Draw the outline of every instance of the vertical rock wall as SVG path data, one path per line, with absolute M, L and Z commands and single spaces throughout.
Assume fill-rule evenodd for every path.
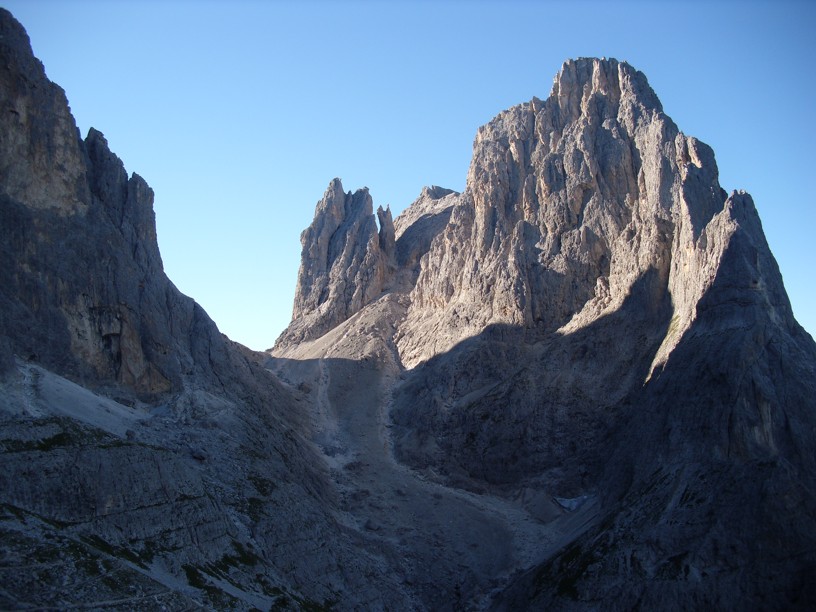
M 302 253 L 293 310 L 293 321 L 276 343 L 280 346 L 317 338 L 356 313 L 379 296 L 393 275 L 395 262 L 395 232 L 390 210 L 378 209 L 379 231 L 375 219 L 371 197 L 366 189 L 345 193 L 340 179 L 334 179 L 316 207 L 314 221 L 301 235 Z

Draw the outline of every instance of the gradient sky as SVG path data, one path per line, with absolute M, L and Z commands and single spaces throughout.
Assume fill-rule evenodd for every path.
M 143 176 L 154 189 L 159 242 L 167 274 L 180 289 L 200 302 L 225 334 L 255 349 L 268 349 L 289 321 L 300 254 L 299 234 L 312 220 L 314 207 L 332 178 L 341 177 L 346 191 L 368 186 L 376 206 L 390 204 L 395 215 L 412 202 L 426 184 L 463 190 L 476 129 L 507 107 L 549 94 L 553 78 L 566 58 L 602 56 L 625 60 L 645 73 L 667 112 L 683 131 L 714 147 L 724 189 L 747 189 L 755 199 L 770 246 L 778 261 L 798 320 L 814 335 L 816 331 L 814 269 L 816 99 L 816 2 L 463 2 L 257 2 L 0 0 L 25 26 L 50 79 L 64 87 L 83 137 L 92 126 L 102 131 L 127 168 Z

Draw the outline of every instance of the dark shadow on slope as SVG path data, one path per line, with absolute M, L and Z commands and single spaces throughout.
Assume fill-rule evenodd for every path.
M 607 440 L 628 403 L 630 394 L 641 387 L 671 319 L 670 302 L 656 269 L 640 278 L 618 310 L 571 334 L 544 334 L 511 326 L 495 325 L 407 373 L 394 398 L 395 443 L 398 457 L 416 469 L 435 470 L 450 484 L 473 489 L 530 486 L 542 487 L 557 495 L 569 498 L 596 486 L 608 449 Z
M 816 597 L 816 473 L 816 345 L 793 319 L 776 265 L 759 232 L 752 232 L 750 211 L 736 211 L 742 230 L 732 238 L 712 287 L 697 307 L 698 317 L 661 369 L 642 390 L 630 396 L 628 410 L 607 446 L 611 450 L 602 479 L 607 518 L 556 557 L 520 577 L 495 603 L 497 609 L 583 609 L 587 608 L 642 609 L 814 609 Z
M 268 358 L 267 366 L 312 408 L 313 418 L 312 440 L 322 448 L 339 492 L 341 509 L 360 520 L 363 533 L 370 532 L 368 547 L 375 545 L 398 573 L 404 573 L 427 607 L 434 609 L 460 609 L 473 596 L 487 592 L 510 566 L 511 559 L 524 545 L 513 541 L 503 520 L 484 509 L 477 511 L 457 497 L 464 494 L 432 484 L 441 479 L 446 485 L 510 497 L 524 488 L 528 491 L 519 504 L 544 524 L 566 514 L 552 496 L 579 497 L 597 484 L 609 434 L 632 387 L 641 385 L 671 319 L 665 288 L 656 270 L 639 279 L 619 311 L 573 334 L 542 337 L 517 327 L 496 325 L 405 375 L 405 381 L 395 389 L 392 434 L 398 457 L 419 471 L 419 479 L 404 473 L 388 458 L 387 433 L 377 429 L 389 424 L 381 409 L 388 396 L 378 396 L 383 366 L 374 360 Z M 551 540 L 541 540 L 541 547 L 553 545 Z
M 312 439 L 321 449 L 339 500 L 338 509 L 342 524 L 356 526 L 360 550 L 372 551 L 385 562 L 381 575 L 373 579 L 372 585 L 380 591 L 387 578 L 397 580 L 420 604 L 418 609 L 451 610 L 471 608 L 473 602 L 491 589 L 495 579 L 515 569 L 516 546 L 506 519 L 485 508 L 492 500 L 484 501 L 428 482 L 394 461 L 390 451 L 386 410 L 390 383 L 384 377 L 382 364 L 373 359 L 352 360 L 334 358 L 297 360 L 270 357 L 268 365 L 310 404 L 313 420 Z
M 765 609 L 805 608 L 816 599 L 809 578 L 816 568 L 816 503 L 813 389 L 816 350 L 811 339 L 791 320 L 783 290 L 766 284 L 774 275 L 774 264 L 754 246 L 736 237 L 726 253 L 713 288 L 700 303 L 697 321 L 681 340 L 664 367 L 645 383 L 651 362 L 669 326 L 672 313 L 664 287 L 656 270 L 638 281 L 619 310 L 572 334 L 541 337 L 517 327 L 495 325 L 405 375 L 394 396 L 394 438 L 398 457 L 427 476 L 473 490 L 507 494 L 529 486 L 567 498 L 592 490 L 601 499 L 603 519 L 598 526 L 517 580 L 493 602 L 498 609 L 617 608 L 757 607 Z M 350 361 L 341 368 L 350 378 L 358 365 Z M 315 363 L 290 363 L 286 367 L 315 367 Z

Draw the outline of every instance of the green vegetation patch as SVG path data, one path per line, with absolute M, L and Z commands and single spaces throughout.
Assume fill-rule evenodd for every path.
M 58 449 L 79 446 L 124 444 L 121 440 L 101 430 L 83 426 L 71 419 L 63 417 L 49 417 L 25 422 L 25 427 L 21 427 L 16 431 L 6 431 L 5 435 L 10 436 L 0 440 L 0 451 L 8 453 L 21 452 L 48 452 Z
M 194 588 L 203 589 L 207 584 L 200 571 L 194 566 L 185 563 L 182 568 L 185 572 L 188 584 Z

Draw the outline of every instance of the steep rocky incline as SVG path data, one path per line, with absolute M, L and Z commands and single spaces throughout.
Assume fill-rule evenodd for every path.
M 156 239 L 152 191 L 139 175 L 128 176 L 121 161 L 110 151 L 102 133 L 92 129 L 84 141 L 80 140 L 63 91 L 47 79 L 40 63 L 32 56 L 25 33 L 5 14 L 3 21 L 3 68 L 0 78 L 3 144 L 0 148 L 1 256 L 6 263 L 0 272 L 0 306 L 4 313 L 0 333 L 9 339 L 15 353 L 95 385 L 121 385 L 143 399 L 181 389 L 183 377 L 197 370 L 204 380 L 217 381 L 212 371 L 217 362 L 228 359 L 225 343 L 213 324 L 192 300 L 181 295 L 164 276 Z
M 316 207 L 314 223 L 300 235 L 303 248 L 293 310 L 293 322 L 278 340 L 279 344 L 293 344 L 318 337 L 353 315 L 380 295 L 393 274 L 395 251 L 395 231 L 390 211 L 378 208 L 379 231 L 373 213 L 372 200 L 366 188 L 353 193 L 344 193 L 341 181 L 335 178 Z
M 411 279 L 415 282 L 415 277 L 419 273 L 421 257 L 428 252 L 432 241 L 447 225 L 453 208 L 458 201 L 460 194 L 449 189 L 434 186 L 424 187 L 419 197 L 395 219 L 397 262 L 399 269 L 412 272 Z
M 0 608 L 471 609 L 811 609 L 816 602 L 816 343 L 796 322 L 750 195 L 721 190 L 712 149 L 677 130 L 641 72 L 616 60 L 582 59 L 565 62 L 548 97 L 508 109 L 478 131 L 464 192 L 429 187 L 396 219 L 374 204 L 366 189 L 348 193 L 333 179 L 305 231 L 292 322 L 269 354 L 261 356 L 228 340 L 195 301 L 179 293 L 163 272 L 156 236 L 152 193 L 145 180 L 128 172 L 97 129 L 80 138 L 63 91 L 48 80 L 20 24 L 0 10 Z
M 677 131 L 641 73 L 616 61 L 581 60 L 564 64 L 548 99 L 509 109 L 478 132 L 467 187 L 441 238 L 433 242 L 411 295 L 406 320 L 400 324 L 396 342 L 405 365 L 432 358 L 414 371 L 397 395 L 396 421 L 407 427 L 399 446 L 405 460 L 444 466 L 446 471 L 506 484 L 531 478 L 568 491 L 593 485 L 608 449 L 605 443 L 623 408 L 665 362 L 697 319 L 700 300 L 711 290 L 732 241 L 749 232 L 767 264 L 739 272 L 764 299 L 781 335 L 800 334 L 754 212 L 740 212 L 750 197 L 740 193 L 727 198 L 717 182 L 717 167 L 709 147 Z
M 434 242 L 411 297 L 411 306 L 399 345 L 407 367 L 447 350 L 493 323 L 552 331 L 574 320 L 572 329 L 616 310 L 639 279 L 652 271 L 663 286 L 673 264 L 684 271 L 701 257 L 716 266 L 716 257 L 706 257 L 706 241 L 698 239 L 707 222 L 722 208 L 726 196 L 717 183 L 717 170 L 711 150 L 696 139 L 683 135 L 666 115 L 643 75 L 627 65 L 612 60 L 567 62 L 556 79 L 552 95 L 544 102 L 537 99 L 504 112 L 477 132 L 466 191 L 441 240 Z M 684 273 L 671 281 L 670 291 L 684 331 L 702 287 L 690 287 L 708 271 L 697 274 Z
M 434 481 L 507 498 L 546 522 L 542 498 L 569 513 L 597 503 L 599 520 L 585 533 L 563 533 L 558 549 L 542 547 L 539 560 L 491 602 L 500 608 L 756 607 L 783 609 L 815 602 L 816 594 L 806 578 L 816 569 L 816 542 L 813 538 L 816 501 L 816 345 L 793 318 L 781 278 L 749 194 L 722 190 L 712 149 L 680 131 L 665 113 L 643 74 L 616 60 L 580 59 L 564 63 L 549 97 L 508 109 L 478 131 L 465 191 L 461 195 L 430 188 L 396 219 L 396 282 L 382 285 L 380 295 L 309 347 L 310 352 L 328 351 L 336 358 L 361 359 L 365 351 L 343 348 L 354 337 L 372 347 L 376 336 L 383 344 L 378 354 L 405 367 L 392 389 L 390 411 L 395 455 Z M 272 355 L 298 352 L 282 343 Z
M 350 606 L 403 608 L 410 599 L 385 569 L 387 562 L 360 542 L 358 532 L 337 522 L 323 462 L 303 435 L 308 431 L 299 398 L 259 364 L 259 356 L 225 338 L 198 304 L 180 293 L 164 274 L 156 238 L 152 191 L 139 175 L 128 175 L 100 132 L 93 129 L 81 140 L 62 90 L 47 79 L 42 65 L 34 58 L 26 32 L 6 10 L 0 12 L 0 450 L 0 609 L 111 607 L 143 609 L 313 607 L 342 598 Z M 366 576 L 386 574 L 376 588 Z
M 612 597 L 622 609 L 638 606 L 667 609 L 718 608 L 805 609 L 812 606 L 816 596 L 810 577 L 816 565 L 816 456 L 814 404 L 816 373 L 816 348 L 811 338 L 793 320 L 777 269 L 764 238 L 751 197 L 740 193 L 728 199 L 720 222 L 732 226 L 713 281 L 695 308 L 695 320 L 643 386 L 631 390 L 620 408 L 617 426 L 611 427 L 591 479 L 591 489 L 603 496 L 608 509 L 604 521 L 562 552 L 527 572 L 493 603 L 501 610 L 523 606 L 586 609 Z
M 425 187 L 417 199 L 396 220 L 392 220 L 390 209 L 378 208 L 375 219 L 371 197 L 366 189 L 345 193 L 340 179 L 335 178 L 330 184 L 324 196 L 317 204 L 313 223 L 301 234 L 302 252 L 291 323 L 277 340 L 274 349 L 278 355 L 288 348 L 297 352 L 297 344 L 318 339 L 374 302 L 385 293 L 405 294 L 413 287 L 419 274 L 421 257 L 428 252 L 431 242 L 446 226 L 460 194 L 441 187 Z

